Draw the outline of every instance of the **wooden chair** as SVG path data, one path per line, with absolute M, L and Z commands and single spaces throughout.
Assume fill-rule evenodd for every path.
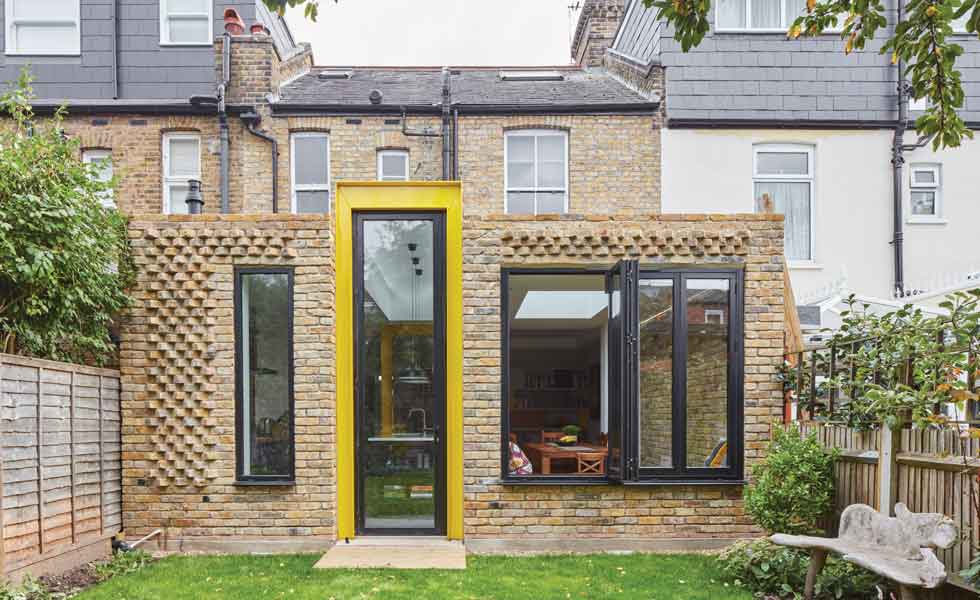
M 580 474 L 590 474 L 601 475 L 605 474 L 605 453 L 585 452 L 581 452 L 576 455 L 577 461 L 577 472 Z
M 556 442 L 561 439 L 564 435 L 561 431 L 548 431 L 542 430 L 541 435 L 541 442 L 543 443 Z

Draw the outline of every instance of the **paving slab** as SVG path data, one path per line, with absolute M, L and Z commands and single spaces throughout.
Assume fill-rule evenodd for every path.
M 357 538 L 347 543 L 341 542 L 329 549 L 313 567 L 317 569 L 344 568 L 439 569 L 466 569 L 466 548 L 461 542 L 429 537 L 384 537 L 366 536 Z

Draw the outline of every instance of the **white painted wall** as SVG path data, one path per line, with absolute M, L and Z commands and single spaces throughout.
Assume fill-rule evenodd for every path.
M 892 228 L 891 132 L 883 130 L 772 130 L 662 129 L 663 212 L 674 213 L 729 213 L 754 211 L 753 172 L 753 145 L 764 143 L 807 144 L 814 147 L 814 263 L 790 265 L 794 291 L 800 299 L 846 275 L 850 290 L 873 296 L 890 298 L 893 277 Z M 937 269 L 961 272 L 980 267 L 980 237 L 975 232 L 980 221 L 980 145 L 980 141 L 934 155 L 930 149 L 921 149 L 907 155 L 907 163 L 934 162 L 942 163 L 945 224 L 906 224 L 906 281 L 910 283 L 929 278 Z M 905 211 L 908 215 L 908 174 L 905 175 Z

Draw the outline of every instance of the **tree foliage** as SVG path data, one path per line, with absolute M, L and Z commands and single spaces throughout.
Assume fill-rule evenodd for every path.
M 961 412 L 967 408 L 966 402 L 978 400 L 976 383 L 980 378 L 980 293 L 979 289 L 949 294 L 939 305 L 949 313 L 944 316 L 929 315 L 911 304 L 885 314 L 876 314 L 852 297 L 848 299 L 848 308 L 841 313 L 842 323 L 821 348 L 806 356 L 802 374 L 794 367 L 785 365 L 782 374 L 785 390 L 799 403 L 799 407 L 819 418 L 842 421 L 855 428 L 866 429 L 882 424 L 893 428 L 903 421 L 911 420 L 920 427 L 947 425 L 947 418 L 939 408 L 954 404 Z M 837 400 L 830 415 L 828 399 L 836 389 Z M 832 358 L 835 365 L 834 377 L 828 377 Z M 813 382 L 814 362 L 818 383 Z
M 265 4 L 270 10 L 274 11 L 280 15 L 284 15 L 287 8 L 290 7 L 303 6 L 304 13 L 305 17 L 315 22 L 317 20 L 319 7 L 319 0 L 264 0 Z
M 903 19 L 896 25 L 893 35 L 884 41 L 880 52 L 891 56 L 892 63 L 906 62 L 911 98 L 928 100 L 927 108 L 915 123 L 918 134 L 932 138 L 934 149 L 959 146 L 964 137 L 972 138 L 973 134 L 958 114 L 964 103 L 964 93 L 959 72 L 955 68 L 955 61 L 963 52 L 963 47 L 947 39 L 952 33 L 952 22 L 969 12 L 966 31 L 977 36 L 980 17 L 980 0 L 899 0 L 905 2 Z M 887 24 L 886 7 L 882 0 L 806 0 L 806 12 L 794 20 L 786 35 L 791 39 L 819 36 L 830 30 L 841 38 L 843 51 L 848 54 L 865 48 Z M 699 44 L 709 30 L 708 17 L 712 0 L 643 0 L 646 6 L 658 8 L 658 16 L 674 26 L 676 39 L 680 41 L 683 50 L 687 51 Z
M 97 166 L 81 162 L 79 142 L 66 136 L 61 128 L 66 112 L 61 108 L 49 119 L 37 120 L 30 105 L 34 97 L 26 69 L 15 84 L 0 97 L 0 108 L 7 118 L 0 130 L 0 341 L 4 352 L 22 351 L 36 356 L 58 360 L 102 360 L 113 350 L 108 330 L 112 317 L 129 303 L 125 290 L 133 275 L 125 219 L 116 210 L 103 207 L 102 198 L 112 185 L 96 180 Z

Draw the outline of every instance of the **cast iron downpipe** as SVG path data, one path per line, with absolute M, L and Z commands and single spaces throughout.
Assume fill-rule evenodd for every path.
M 230 80 L 231 36 L 226 30 L 223 35 L 222 52 L 222 81 L 218 91 L 218 106 L 220 153 L 220 175 L 221 213 L 230 213 L 229 190 L 229 132 L 225 101 L 227 89 Z
M 453 141 L 452 145 L 453 163 L 453 180 L 458 182 L 459 178 L 458 140 L 458 120 L 459 112 L 458 108 L 454 108 L 453 113 Z
M 908 85 L 904 78 L 905 72 L 903 60 L 899 57 L 896 63 L 897 69 L 897 85 L 898 115 L 893 135 L 892 154 L 891 160 L 893 173 L 893 237 L 892 241 L 894 257 L 894 291 L 897 297 L 902 297 L 905 291 L 903 257 L 903 193 L 904 139 L 907 126 L 908 114 Z M 897 23 L 901 22 L 904 17 L 904 1 L 899 1 L 897 8 Z
M 256 128 L 262 118 L 253 110 L 239 116 L 245 124 L 248 132 L 257 137 L 269 142 L 271 146 L 272 160 L 272 209 L 273 213 L 278 213 L 278 146 L 277 141 L 274 137 L 259 130 Z
M 119 82 L 119 41 L 120 33 L 119 18 L 120 4 L 119 0 L 113 0 L 112 5 L 112 24 L 113 28 L 112 39 L 112 79 L 113 99 L 118 99 L 120 87 Z
M 446 181 L 450 180 L 452 163 L 452 152 L 450 132 L 451 118 L 451 106 L 450 71 L 448 67 L 443 67 L 442 72 L 442 100 L 441 104 L 442 118 L 441 126 L 442 138 L 442 179 Z

